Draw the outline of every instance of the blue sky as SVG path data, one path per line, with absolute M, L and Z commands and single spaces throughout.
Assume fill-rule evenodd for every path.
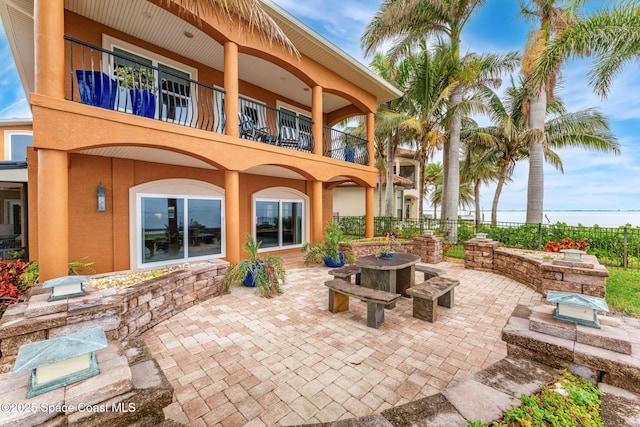
M 558 93 L 570 111 L 597 106 L 609 117 L 612 127 L 622 147 L 622 156 L 573 150 L 560 151 L 566 173 L 561 174 L 548 167 L 545 173 L 545 210 L 564 209 L 606 209 L 619 210 L 640 209 L 640 77 L 638 62 L 628 63 L 616 80 L 607 100 L 602 100 L 595 96 L 585 83 L 585 76 L 589 63 L 585 61 L 571 61 L 564 66 L 562 72 L 563 86 Z M 380 0 L 273 0 L 279 5 L 356 59 L 367 64 L 360 48 L 360 35 L 379 7 Z M 487 0 L 484 7 L 478 10 L 466 27 L 463 36 L 463 50 L 478 52 L 506 52 L 512 50 L 523 50 L 530 24 L 518 16 L 518 2 L 514 0 Z M 30 112 L 3 31 L 0 36 L 0 118 L 30 117 Z M 500 198 L 500 209 L 526 209 L 527 161 L 516 167 L 512 182 L 505 187 Z M 490 209 L 494 188 L 487 188 L 482 191 L 482 205 L 486 210 Z M 593 1 L 594 7 L 606 5 L 605 1 Z

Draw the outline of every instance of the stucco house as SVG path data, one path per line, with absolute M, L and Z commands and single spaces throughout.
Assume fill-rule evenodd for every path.
M 368 235 L 372 235 L 376 171 L 372 164 L 374 114 L 378 104 L 400 96 L 398 91 L 275 4 L 264 0 L 264 8 L 298 50 L 299 56 L 266 39 L 235 15 L 212 11 L 196 14 L 177 1 L 135 0 L 0 0 L 0 14 L 25 92 L 29 97 L 33 118 L 33 146 L 28 151 L 28 244 L 30 257 L 39 261 L 41 280 L 67 275 L 67 261 L 87 257 L 99 273 L 221 257 L 233 263 L 241 260 L 245 232 L 258 238 L 267 252 L 297 250 L 305 242 L 321 239 L 324 224 L 334 212 L 332 190 L 337 182 L 351 181 L 364 188 Z M 331 126 L 352 116 L 366 116 L 367 140 L 348 138 Z
M 27 148 L 33 146 L 32 119 L 0 119 L 0 259 L 23 258 L 29 258 L 27 241 L 28 229 L 28 222 L 26 216 L 27 197 L 28 193 Z
M 420 172 L 419 163 L 416 159 L 415 151 L 404 148 L 398 148 L 393 162 L 394 172 L 394 216 L 399 219 L 418 219 L 422 217 L 419 213 L 419 194 Z M 344 183 L 334 189 L 333 195 L 334 217 L 365 215 L 366 189 L 354 183 Z M 384 215 L 384 200 L 386 189 L 386 183 L 383 176 L 382 186 L 374 188 L 374 210 L 375 216 Z M 382 213 L 379 204 L 379 189 L 382 194 Z

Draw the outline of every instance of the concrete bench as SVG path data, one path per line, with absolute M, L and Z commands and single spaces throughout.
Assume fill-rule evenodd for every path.
M 384 322 L 384 307 L 396 301 L 402 295 L 379 290 L 372 289 L 350 283 L 345 280 L 339 279 L 334 279 L 324 283 L 329 289 L 329 301 L 328 308 L 332 313 L 336 313 L 349 310 L 349 297 L 355 297 L 367 303 L 367 326 L 378 329 Z
M 423 272 L 424 274 L 424 280 L 426 281 L 434 277 L 443 276 L 446 272 L 443 270 L 428 266 L 416 264 L 415 269 L 416 272 Z
M 339 268 L 331 270 L 330 269 L 328 273 L 336 278 L 342 279 L 350 283 L 351 283 L 351 276 L 355 275 L 355 285 L 361 285 L 361 268 L 356 265 L 346 265 L 346 266 Z
M 431 322 L 437 321 L 437 313 L 438 305 L 451 309 L 454 305 L 454 288 L 459 285 L 459 281 L 452 279 L 438 276 L 427 280 L 408 289 L 406 293 L 413 297 L 413 317 Z

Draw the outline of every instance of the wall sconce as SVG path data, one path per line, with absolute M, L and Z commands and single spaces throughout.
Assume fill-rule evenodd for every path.
M 97 193 L 97 211 L 100 212 L 105 212 L 106 210 L 106 197 L 105 193 L 104 188 L 101 182 L 100 182 Z

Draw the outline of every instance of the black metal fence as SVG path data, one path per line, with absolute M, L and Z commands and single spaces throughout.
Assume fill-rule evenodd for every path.
M 393 217 L 375 217 L 374 222 L 374 236 L 381 236 L 389 232 L 395 232 L 404 237 L 409 238 L 419 235 L 422 230 L 429 229 L 455 243 L 447 246 L 446 255 L 463 256 L 463 243 L 474 237 L 476 233 L 486 233 L 488 238 L 498 241 L 504 246 L 536 250 L 543 250 L 548 242 L 560 242 L 564 239 L 577 240 L 585 239 L 589 244 L 587 252 L 598 257 L 599 262 L 608 267 L 640 269 L 640 227 L 621 226 L 617 228 L 570 226 L 561 223 L 555 224 L 530 224 L 503 222 L 492 225 L 488 222 L 476 222 L 472 220 L 440 220 L 426 219 L 422 221 L 415 219 L 400 220 Z M 338 222 L 347 236 L 354 238 L 365 237 L 365 216 L 354 216 L 342 217 L 336 216 L 333 220 Z M 455 239 L 448 238 L 453 232 Z

